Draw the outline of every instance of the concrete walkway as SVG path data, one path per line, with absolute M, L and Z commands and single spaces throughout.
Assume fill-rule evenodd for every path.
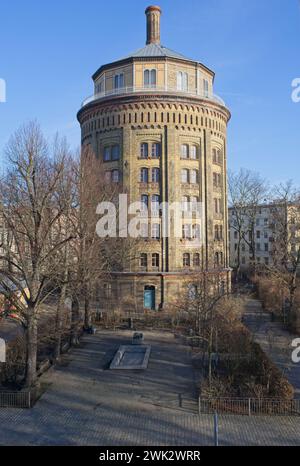
M 255 341 L 260 344 L 262 348 L 279 368 L 282 370 L 284 374 L 295 389 L 295 397 L 300 399 L 300 363 L 297 364 L 292 362 L 291 354 L 294 348 L 291 345 L 292 341 L 300 336 L 292 334 L 283 328 L 282 323 L 278 322 L 272 322 L 271 319 L 270 313 L 263 311 L 260 301 L 253 299 L 247 299 L 245 306 L 245 311 L 243 317 L 244 322 L 254 335 Z
M 145 342 L 153 345 L 148 368 L 144 371 L 108 371 L 108 365 L 119 345 L 129 343 L 132 332 L 100 332 L 94 336 L 85 336 L 82 345 L 64 357 L 62 365 L 48 372 L 43 378 L 43 383 L 48 385 L 48 389 L 32 410 L 0 409 L 0 445 L 95 445 L 99 446 L 122 445 L 143 445 L 190 446 L 213 445 L 213 418 L 209 415 L 197 416 L 197 394 L 193 376 L 189 349 L 182 345 L 172 334 L 163 332 L 145 332 Z M 299 418 L 228 416 L 221 416 L 220 421 L 220 445 L 300 445 Z

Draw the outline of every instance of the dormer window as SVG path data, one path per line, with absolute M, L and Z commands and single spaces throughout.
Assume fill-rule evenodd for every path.
M 156 70 L 154 69 L 148 69 L 144 70 L 144 86 L 147 87 L 152 87 L 156 86 Z

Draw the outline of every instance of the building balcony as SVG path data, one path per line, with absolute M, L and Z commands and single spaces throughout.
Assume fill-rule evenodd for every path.
M 167 86 L 145 86 L 143 87 L 132 86 L 128 87 L 119 88 L 94 94 L 83 101 L 81 108 L 82 108 L 91 103 L 114 97 L 120 97 L 128 95 L 141 94 L 166 94 L 175 96 L 190 97 L 197 99 L 215 103 L 222 106 L 226 107 L 225 102 L 218 96 L 214 94 L 210 93 L 204 93 L 196 89 L 192 89 L 184 91 L 173 87 Z

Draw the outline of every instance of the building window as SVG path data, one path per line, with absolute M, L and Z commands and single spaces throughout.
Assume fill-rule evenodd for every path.
M 221 199 L 219 199 L 215 198 L 214 201 L 215 212 L 216 214 L 220 214 L 221 212 Z
M 118 183 L 119 181 L 119 170 L 115 169 L 117 170 L 112 170 L 111 175 L 111 179 L 113 183 Z
M 188 170 L 186 169 L 182 169 L 181 172 L 181 182 L 186 184 L 187 182 L 188 184 Z
M 141 209 L 143 212 L 147 211 L 148 207 L 148 195 L 143 194 L 141 197 Z
M 184 253 L 183 256 L 183 267 L 190 267 L 190 254 L 188 253 Z
M 190 173 L 189 180 L 191 184 L 197 184 L 198 182 L 198 171 L 196 170 L 190 170 Z
M 140 157 L 144 159 L 147 159 L 148 157 L 148 143 L 142 143 L 140 147 Z
M 187 212 L 189 209 L 189 200 L 188 196 L 183 196 L 182 199 L 182 211 Z
M 105 147 L 104 149 L 103 160 L 106 161 L 110 161 L 111 159 L 111 148 L 109 147 Z
M 257 239 L 260 239 L 261 235 L 261 233 L 258 229 L 256 232 L 256 235 Z
M 203 83 L 204 97 L 208 98 L 209 96 L 209 84 L 207 80 L 205 79 L 204 78 Z
M 220 149 L 218 149 L 214 148 L 212 152 L 213 163 L 217 164 L 221 164 L 222 162 L 222 153 Z M 231 214 L 234 215 L 234 212 Z
M 191 225 L 189 224 L 183 224 L 182 227 L 182 238 L 185 239 L 190 239 L 191 237 Z
M 114 78 L 114 85 L 115 89 L 123 88 L 124 86 L 124 75 L 122 72 L 121 74 L 115 75 Z
M 151 196 L 151 210 L 152 216 L 159 216 L 160 197 L 160 196 L 156 194 Z
M 194 145 L 193 144 L 190 148 L 190 159 L 195 160 L 198 158 L 197 155 L 197 147 Z
M 160 179 L 160 169 L 158 168 L 153 168 L 152 171 L 152 182 L 155 183 L 159 183 Z
M 269 250 L 269 245 L 270 244 L 266 243 L 264 245 L 265 252 L 268 252 Z
M 152 267 L 154 268 L 158 268 L 159 266 L 159 254 L 155 253 L 153 253 L 152 256 Z
M 114 161 L 119 160 L 120 156 L 120 147 L 119 145 L 116 145 L 112 146 L 112 160 Z
M 147 267 L 148 262 L 147 255 L 146 253 L 142 253 L 140 256 L 140 267 L 144 268 L 148 268 Z
M 193 256 L 193 266 L 195 267 L 199 267 L 200 265 L 200 254 L 198 253 L 194 253 Z
M 111 288 L 111 284 L 105 283 L 103 289 L 104 287 L 104 296 L 106 299 L 110 299 L 111 297 L 111 293 L 112 295 L 111 290 L 112 292 Z
M 156 240 L 160 239 L 160 225 L 156 223 L 153 223 L 151 226 L 151 237 L 154 239 L 158 239 Z
M 148 168 L 141 168 L 140 173 L 140 181 L 143 183 L 148 183 L 148 172 L 149 174 Z
M 183 144 L 182 146 L 181 144 L 181 158 L 183 159 L 187 159 L 188 157 L 188 150 L 189 148 L 187 144 Z
M 215 254 L 215 258 L 214 262 L 216 268 L 217 265 L 218 267 L 220 263 L 219 254 L 217 251 Z
M 200 239 L 200 225 L 198 224 L 193 224 L 192 227 L 192 239 Z
M 188 73 L 179 71 L 177 74 L 177 90 L 183 91 L 187 91 L 188 89 Z
M 151 154 L 152 158 L 159 158 L 161 154 L 160 155 L 161 151 L 161 147 L 160 143 L 153 143 L 152 146 L 152 150 Z
M 156 70 L 154 69 L 147 69 L 145 70 L 144 71 L 144 86 L 147 87 L 147 86 L 152 87 L 156 86 Z

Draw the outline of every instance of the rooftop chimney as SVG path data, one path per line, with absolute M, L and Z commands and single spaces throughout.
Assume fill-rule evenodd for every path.
M 160 44 L 160 22 L 161 10 L 159 6 L 149 6 L 146 10 L 145 12 L 147 20 L 147 39 L 146 43 L 147 45 L 152 43 L 155 44 Z

